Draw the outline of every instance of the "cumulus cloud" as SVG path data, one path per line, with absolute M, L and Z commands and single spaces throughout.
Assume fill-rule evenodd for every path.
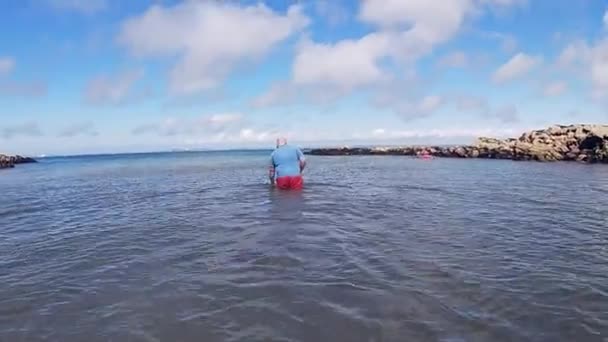
M 179 118 L 168 118 L 159 123 L 145 124 L 137 127 L 131 132 L 135 135 L 150 134 L 155 134 L 161 136 L 208 136 L 212 134 L 218 134 L 230 131 L 241 129 L 244 123 L 243 115 L 239 113 L 223 113 L 221 114 L 215 114 L 193 119 Z
M 603 102 L 608 98 L 608 37 L 604 31 L 603 35 L 595 41 L 589 42 L 581 39 L 575 40 L 565 46 L 557 59 L 556 64 L 559 68 L 575 72 L 577 75 L 581 75 L 591 85 L 591 97 L 595 100 Z M 603 13 L 602 21 L 605 29 L 608 18 L 608 10 Z
M 112 75 L 101 75 L 91 80 L 87 85 L 84 94 L 84 98 L 87 103 L 97 105 L 116 105 L 123 104 L 137 97 L 134 89 L 137 81 L 143 77 L 144 73 L 142 70 L 134 70 Z
M 593 95 L 595 98 L 602 99 L 608 97 L 608 38 L 605 38 L 599 42 L 592 48 L 590 59 L 590 74 L 593 87 Z
M 592 89 L 591 94 L 594 99 L 601 100 L 608 98 L 608 37 L 603 37 L 594 42 L 588 42 L 581 40 L 577 40 L 572 42 L 566 46 L 564 48 L 558 57 L 556 63 L 559 68 L 576 72 L 578 75 L 582 75 L 584 79 L 590 83 Z
M 65 138 L 80 136 L 80 135 L 87 136 L 97 136 L 98 134 L 94 124 L 91 122 L 84 122 L 80 123 L 77 123 L 66 127 L 59 133 L 59 137 L 67 137 Z
M 592 48 L 588 44 L 588 43 L 582 40 L 577 40 L 570 43 L 562 50 L 557 59 L 556 63 L 558 67 L 562 68 L 567 69 L 575 67 L 580 67 L 584 62 L 588 62 L 591 58 Z
M 79 12 L 85 14 L 93 14 L 105 10 L 108 6 L 108 0 L 47 0 L 48 4 L 55 9 L 60 10 Z
M 467 14 L 474 9 L 474 2 L 467 0 L 448 1 L 440 6 L 425 0 L 402 1 L 394 0 L 366 0 L 361 3 L 358 19 L 376 26 L 378 30 L 356 39 L 346 39 L 333 43 L 318 43 L 305 39 L 297 48 L 292 71 L 294 84 L 316 84 L 329 85 L 345 89 L 350 89 L 382 83 L 391 79 L 391 74 L 381 66 L 387 58 L 400 63 L 412 62 L 430 52 L 436 45 L 446 42 L 459 31 Z
M 448 54 L 439 59 L 438 64 L 439 66 L 443 67 L 462 68 L 467 67 L 469 62 L 467 54 L 461 51 L 457 51 Z
M 29 122 L 25 123 L 6 127 L 0 129 L 0 136 L 5 139 L 10 139 L 18 137 L 38 137 L 43 135 L 43 134 L 39 127 L 37 123 L 33 122 Z
M 248 6 L 239 6 L 231 2 L 199 1 L 187 1 L 171 7 L 153 5 L 142 15 L 130 18 L 123 23 L 118 39 L 120 43 L 136 56 L 147 57 L 178 57 L 177 64 L 173 66 L 169 76 L 169 89 L 172 94 L 181 95 L 190 95 L 217 87 L 238 64 L 257 60 L 265 55 L 275 46 L 307 26 L 309 21 L 297 5 L 291 6 L 284 15 L 275 12 L 263 4 Z
M 297 49 L 292 72 L 294 84 L 301 85 L 321 84 L 330 85 L 346 89 L 351 89 L 355 87 L 373 84 L 388 79 L 388 75 L 382 71 L 378 64 L 378 60 L 385 56 L 390 43 L 389 35 L 382 34 L 370 34 L 358 40 L 343 40 L 333 44 L 322 44 L 306 40 L 300 43 Z
M 0 57 L 0 76 L 8 74 L 10 74 L 13 70 L 15 66 L 15 62 L 14 58 L 10 57 Z
M 217 144 L 227 146 L 235 144 L 238 145 L 246 143 L 271 143 L 276 136 L 280 135 L 289 137 L 293 134 L 290 132 L 279 132 L 276 128 L 270 127 L 256 127 L 248 123 L 240 113 L 223 113 L 221 114 L 208 115 L 197 118 L 190 118 L 176 117 L 168 118 L 158 123 L 145 124 L 135 128 L 132 132 L 133 135 L 147 135 L 152 134 L 164 139 L 169 139 L 179 144 L 192 145 L 213 145 Z
M 492 77 L 493 82 L 500 84 L 519 78 L 523 76 L 542 63 L 542 57 L 532 56 L 520 52 L 514 56 L 508 61 L 496 70 Z
M 375 136 L 382 136 L 386 134 L 386 130 L 382 128 L 377 128 L 379 129 L 375 129 L 372 131 L 372 135 Z
M 459 0 L 445 1 L 439 6 L 430 1 L 420 0 L 403 1 L 399 0 L 366 0 L 362 2 L 359 16 L 361 20 L 386 28 L 402 28 L 407 27 L 408 36 L 418 41 L 433 44 L 446 40 L 458 31 L 466 16 L 474 10 L 474 2 L 469 0 Z
M 607 9 L 604 13 L 603 20 L 604 29 L 607 29 L 608 31 L 608 11 Z
M 275 85 L 255 102 L 259 105 L 269 105 L 288 102 L 281 94 L 287 94 L 289 98 L 298 98 L 292 94 L 321 93 L 310 89 L 334 89 L 334 94 L 346 94 L 356 89 L 382 87 L 393 82 L 401 76 L 399 71 L 406 70 L 422 57 L 433 51 L 435 47 L 448 41 L 456 35 L 464 25 L 466 19 L 488 6 L 509 5 L 503 1 L 463 0 L 446 1 L 439 6 L 433 1 L 421 0 L 365 0 L 361 2 L 357 18 L 364 23 L 371 24 L 376 30 L 361 37 L 345 39 L 332 43 L 318 42 L 305 38 L 297 45 L 294 59 L 289 87 L 279 88 Z M 455 65 L 465 65 L 466 57 L 462 55 L 452 55 L 444 63 Z
M 564 81 L 556 81 L 550 83 L 545 86 L 543 90 L 543 94 L 548 97 L 553 96 L 558 96 L 564 94 L 568 87 L 568 84 Z

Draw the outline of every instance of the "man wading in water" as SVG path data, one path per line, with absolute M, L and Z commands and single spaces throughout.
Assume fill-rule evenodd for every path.
M 271 155 L 271 159 L 269 173 L 271 184 L 276 184 L 279 189 L 287 190 L 291 189 L 296 190 L 302 189 L 303 183 L 302 173 L 306 165 L 306 161 L 302 152 L 299 148 L 287 144 L 287 140 L 284 138 L 278 138 L 276 148 Z

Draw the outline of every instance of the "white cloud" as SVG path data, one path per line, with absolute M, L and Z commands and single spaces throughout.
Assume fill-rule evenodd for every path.
M 245 7 L 238 6 L 234 3 L 187 1 L 172 7 L 152 6 L 142 15 L 129 19 L 123 24 L 118 41 L 136 56 L 178 56 L 178 63 L 171 69 L 169 87 L 172 94 L 189 95 L 217 87 L 237 64 L 258 59 L 265 55 L 273 47 L 305 27 L 309 21 L 302 13 L 299 6 L 291 6 L 285 15 L 274 12 L 263 4 Z
M 95 129 L 95 125 L 91 122 L 81 122 L 83 123 L 78 123 L 70 125 L 66 127 L 59 133 L 59 137 L 75 137 L 80 135 L 97 136 L 98 134 L 97 130 Z
M 562 51 L 558 57 L 556 63 L 559 68 L 572 71 L 590 83 L 592 88 L 591 94 L 594 99 L 599 100 L 608 98 L 608 37 L 605 37 L 595 42 L 589 43 L 582 40 L 576 40 L 566 46 Z
M 462 68 L 467 67 L 469 62 L 467 54 L 461 51 L 457 51 L 446 55 L 438 61 L 438 65 L 443 67 Z
M 114 75 L 102 75 L 97 77 L 89 82 L 85 90 L 84 96 L 87 103 L 98 105 L 115 105 L 124 104 L 135 97 L 134 88 L 136 82 L 142 78 L 144 74 L 142 70 L 133 70 Z
M 543 90 L 543 94 L 548 97 L 553 96 L 557 96 L 561 95 L 567 90 L 568 86 L 568 84 L 564 81 L 556 81 L 546 85 Z
M 0 137 L 8 140 L 17 137 L 38 137 L 43 135 L 43 134 L 39 127 L 37 123 L 33 122 L 26 122 L 28 123 L 19 124 L 2 128 L 0 131 Z
M 227 124 L 239 122 L 243 120 L 243 116 L 241 114 L 237 113 L 227 113 L 223 114 L 214 114 L 207 118 L 207 122 L 213 125 L 225 125 Z
M 132 131 L 132 135 L 144 135 L 149 134 L 156 135 L 158 140 L 166 142 L 171 141 L 174 146 L 184 145 L 190 147 L 197 146 L 219 146 L 224 147 L 262 144 L 270 146 L 278 135 L 292 137 L 292 132 L 279 132 L 278 130 L 268 127 L 256 127 L 248 125 L 241 114 L 235 113 L 226 113 L 220 114 L 209 115 L 197 118 L 180 118 L 178 117 L 168 118 L 159 123 L 148 124 L 137 127 Z
M 494 73 L 492 78 L 494 82 L 499 84 L 507 82 L 518 78 L 523 76 L 529 72 L 534 68 L 542 63 L 542 57 L 531 56 L 524 53 L 519 53 L 514 56 L 508 61 L 504 64 L 499 67 Z
M 593 93 L 594 97 L 599 98 L 604 98 L 608 96 L 608 38 L 605 38 L 597 43 L 593 48 L 591 53 L 590 72 L 591 80 L 594 88 Z
M 561 68 L 567 68 L 579 66 L 584 62 L 589 60 L 591 55 L 591 48 L 586 42 L 581 40 L 577 40 L 569 44 L 564 48 L 560 54 L 557 59 L 557 66 Z
M 445 41 L 458 31 L 464 20 L 466 15 L 474 10 L 474 2 L 469 0 L 455 0 L 443 1 L 440 6 L 431 1 L 423 0 L 363 0 L 359 16 L 361 20 L 386 28 L 408 28 L 407 33 L 415 41 L 433 44 Z
M 64 10 L 80 12 L 84 14 L 93 14 L 105 10 L 108 6 L 108 0 L 47 0 L 49 5 L 59 10 Z
M 247 127 L 233 132 L 222 132 L 199 137 L 190 137 L 180 138 L 178 141 L 187 146 L 216 146 L 227 147 L 249 145 L 271 147 L 277 136 L 285 136 L 290 137 L 293 133 L 280 133 L 275 130 L 268 130 L 252 128 Z
M 584 40 L 576 40 L 567 45 L 562 51 L 557 59 L 556 63 L 559 68 L 572 71 L 577 75 L 582 75 L 583 78 L 590 83 L 591 89 L 591 97 L 595 100 L 604 102 L 608 97 L 608 37 L 604 32 L 603 36 L 596 41 L 592 42 L 588 42 Z M 606 10 L 602 17 L 604 28 L 608 30 L 608 10 Z
M 239 113 L 220 113 L 205 116 L 193 119 L 183 118 L 168 118 L 159 123 L 147 124 L 136 127 L 132 132 L 135 135 L 147 134 L 152 133 L 161 136 L 188 136 L 192 137 L 201 136 L 207 137 L 213 134 L 224 134 L 240 130 L 244 124 L 243 115 Z
M 315 94 L 321 93 L 318 89 L 323 87 L 323 92 L 332 89 L 334 94 L 345 94 L 355 89 L 363 87 L 373 88 L 392 82 L 401 76 L 400 70 L 413 66 L 411 64 L 429 53 L 438 45 L 446 42 L 458 33 L 468 16 L 477 13 L 482 5 L 495 6 L 496 1 L 484 2 L 480 0 L 454 0 L 444 1 L 439 7 L 436 2 L 425 0 L 364 0 L 360 6 L 358 17 L 361 21 L 372 24 L 377 30 L 361 37 L 346 39 L 332 43 L 321 43 L 305 39 L 297 45 L 289 87 L 280 88 L 276 85 L 257 99 L 255 104 L 262 106 L 286 102 L 302 93 L 311 92 Z M 453 55 L 445 63 L 456 65 L 465 64 L 465 56 Z M 499 1 L 497 5 L 508 5 L 503 1 Z M 398 72 L 393 68 L 388 69 L 388 65 L 397 67 Z
M 293 66 L 293 83 L 302 85 L 317 84 L 327 84 L 347 89 L 376 83 L 387 79 L 388 77 L 377 64 L 379 59 L 385 56 L 390 43 L 388 35 L 372 33 L 358 40 L 344 40 L 334 44 L 320 44 L 305 40 L 299 44 Z
M 0 57 L 0 76 L 8 74 L 10 74 L 13 70 L 16 64 L 14 58 L 10 57 Z
M 382 128 L 378 128 L 380 129 L 376 129 L 372 131 L 372 135 L 375 136 L 382 136 L 386 134 L 386 130 Z
M 397 0 L 366 0 L 361 5 L 359 19 L 377 26 L 379 30 L 357 39 L 347 39 L 330 44 L 318 43 L 306 40 L 299 44 L 293 66 L 292 76 L 294 84 L 324 84 L 346 89 L 372 85 L 390 80 L 390 73 L 382 69 L 381 62 L 387 58 L 402 62 L 413 61 L 431 51 L 433 47 L 448 40 L 459 30 L 467 13 L 474 7 L 470 0 L 457 0 L 447 1 L 440 6 L 424 0 L 401 1 Z

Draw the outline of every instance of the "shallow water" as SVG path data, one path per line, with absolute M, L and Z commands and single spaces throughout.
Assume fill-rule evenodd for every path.
M 45 159 L 40 163 L 0 172 L 0 341 L 494 341 L 605 341 L 608 336 L 608 167 L 565 163 L 547 164 L 503 161 L 439 159 L 428 161 L 399 157 L 312 157 L 305 175 L 306 189 L 300 193 L 273 192 L 265 182 L 267 152 L 231 152 L 128 155 Z

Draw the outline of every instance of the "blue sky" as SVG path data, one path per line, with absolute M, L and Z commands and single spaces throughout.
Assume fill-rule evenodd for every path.
M 479 135 L 518 136 L 522 131 L 557 124 L 606 122 L 608 92 L 608 0 L 352 0 L 300 0 L 237 1 L 171 0 L 140 1 L 88 0 L 25 0 L 4 2 L 0 17 L 3 28 L 0 34 L 0 153 L 49 154 L 142 151 L 179 148 L 271 147 L 276 136 L 283 135 L 303 146 L 354 144 L 469 143 Z

